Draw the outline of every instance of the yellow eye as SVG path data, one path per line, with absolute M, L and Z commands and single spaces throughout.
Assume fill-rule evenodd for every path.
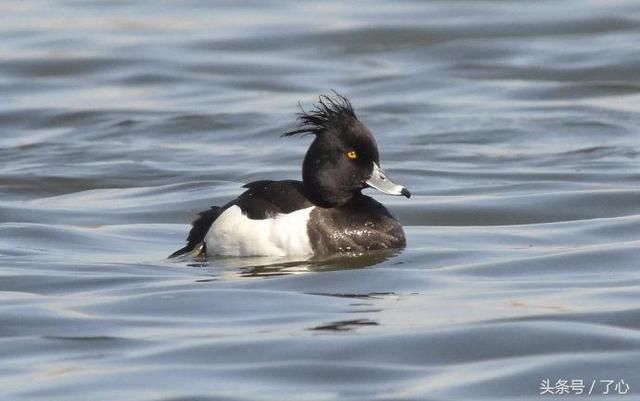
M 346 153 L 347 158 L 353 160 L 357 159 L 358 156 L 356 152 L 352 150 Z

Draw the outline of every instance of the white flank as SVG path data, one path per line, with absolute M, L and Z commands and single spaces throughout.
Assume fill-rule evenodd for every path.
M 256 220 L 250 219 L 242 213 L 240 207 L 234 205 L 223 212 L 214 222 L 205 236 L 205 240 L 208 254 L 213 255 L 236 256 L 280 256 L 309 255 L 313 253 L 307 232 L 307 223 L 313 207 L 298 210 L 288 214 L 279 214 L 271 218 Z

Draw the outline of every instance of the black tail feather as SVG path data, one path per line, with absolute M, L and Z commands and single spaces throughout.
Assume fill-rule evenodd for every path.
M 203 242 L 208 231 L 212 224 L 216 220 L 223 210 L 221 207 L 214 206 L 207 210 L 199 213 L 199 217 L 193 221 L 191 229 L 187 238 L 187 245 L 171 254 L 169 258 L 177 257 L 193 251 L 199 244 Z
M 194 246 L 192 246 L 189 244 L 184 247 L 178 250 L 171 254 L 168 258 L 173 258 L 181 256 L 190 252 L 196 247 Z

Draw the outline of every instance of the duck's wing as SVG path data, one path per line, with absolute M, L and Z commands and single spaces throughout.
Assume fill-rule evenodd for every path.
M 197 219 L 193 221 L 191 229 L 187 238 L 187 245 L 171 254 L 168 258 L 172 258 L 191 253 L 197 254 L 194 256 L 206 255 L 205 237 L 214 221 L 227 209 L 232 206 L 238 206 L 248 218 L 256 220 L 268 219 L 280 214 L 287 214 L 297 210 L 312 206 L 311 202 L 306 198 L 302 182 L 292 180 L 276 181 L 265 180 L 252 182 L 242 187 L 248 189 L 234 200 L 222 207 L 215 206 L 199 214 Z
M 168 258 L 173 258 L 192 252 L 202 244 L 204 244 L 204 239 L 209 229 L 215 220 L 216 220 L 225 208 L 214 206 L 209 209 L 200 213 L 199 214 L 197 219 L 192 222 L 192 227 L 187 238 L 187 245 L 171 254 Z M 207 249 L 202 249 L 205 254 Z
M 248 189 L 236 199 L 233 203 L 241 208 L 242 212 L 250 219 L 259 220 L 271 218 L 279 214 L 287 214 L 291 212 L 313 206 L 306 196 L 302 182 L 293 180 L 272 181 L 267 180 L 251 182 L 242 187 Z

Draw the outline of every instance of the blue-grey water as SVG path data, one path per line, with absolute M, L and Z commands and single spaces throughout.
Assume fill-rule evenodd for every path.
M 640 4 L 636 1 L 315 1 L 96 1 L 2 0 L 0 4 L 0 399 L 23 401 L 384 400 L 512 400 L 617 399 L 640 398 Z M 317 262 L 267 258 L 212 258 L 206 261 L 168 261 L 165 256 L 181 246 L 195 213 L 239 195 L 243 183 L 259 179 L 297 179 L 309 138 L 279 138 L 279 134 L 293 127 L 298 100 L 305 109 L 330 88 L 350 97 L 360 116 L 377 136 L 385 169 L 415 194 L 411 199 L 377 196 L 404 224 L 409 243 L 403 252 Z

